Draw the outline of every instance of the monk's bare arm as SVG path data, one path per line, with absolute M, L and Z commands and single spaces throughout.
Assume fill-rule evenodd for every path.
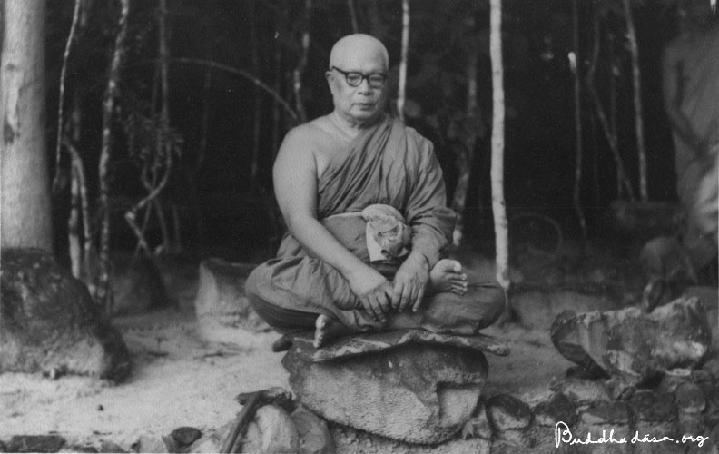
M 683 63 L 681 53 L 676 45 L 670 44 L 665 50 L 663 61 L 663 85 L 664 107 L 670 123 L 674 131 L 689 145 L 694 149 L 697 154 L 701 154 L 705 148 L 703 139 L 696 133 L 689 120 L 681 111 L 681 105 L 683 101 L 682 73 L 685 69 Z
M 311 144 L 296 135 L 287 137 L 283 143 L 273 168 L 273 178 L 275 193 L 281 212 L 291 234 L 312 254 L 335 268 L 347 279 L 353 292 L 362 300 L 364 296 L 374 292 L 388 283 L 383 276 L 363 262 L 342 245 L 318 220 L 317 207 L 318 192 L 316 159 L 312 152 Z M 365 305 L 365 301 L 360 301 Z

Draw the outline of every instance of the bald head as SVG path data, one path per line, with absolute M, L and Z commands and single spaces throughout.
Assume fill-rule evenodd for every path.
M 330 54 L 330 67 L 334 66 L 342 68 L 351 65 L 362 64 L 363 62 L 378 61 L 383 65 L 383 72 L 387 72 L 389 65 L 389 58 L 387 49 L 379 40 L 372 36 L 363 34 L 354 34 L 342 37 L 332 48 Z

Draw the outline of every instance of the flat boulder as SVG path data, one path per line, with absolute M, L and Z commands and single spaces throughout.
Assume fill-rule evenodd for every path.
M 237 262 L 230 262 L 217 258 L 210 258 L 201 262 L 199 269 L 199 285 L 194 304 L 201 337 L 207 341 L 233 342 L 236 330 L 265 331 L 270 328 L 251 307 L 244 289 L 246 278 L 257 265 Z
M 38 249 L 2 249 L 0 315 L 0 371 L 30 372 L 69 373 L 95 376 L 100 378 L 121 381 L 129 375 L 131 368 L 130 355 L 120 333 L 110 324 L 93 301 L 86 287 L 66 270 L 57 265 L 52 255 Z
M 569 311 L 559 314 L 551 329 L 551 337 L 555 346 L 564 357 L 585 368 L 600 368 L 609 375 L 631 385 L 639 384 L 659 377 L 669 370 L 679 368 L 693 369 L 702 361 L 711 343 L 711 334 L 702 305 L 697 298 L 680 298 L 649 313 L 635 307 L 628 308 L 620 311 L 591 312 L 577 313 Z
M 307 342 L 294 342 L 292 346 L 281 362 L 290 374 L 290 386 L 301 403 L 325 419 L 388 438 L 411 443 L 426 444 L 440 443 L 457 434 L 472 417 L 487 376 L 487 361 L 481 351 L 447 345 L 408 343 L 362 355 L 352 355 L 331 360 L 313 361 L 311 344 Z
M 298 344 L 297 354 L 302 355 L 303 359 L 310 361 L 325 361 L 369 354 L 391 349 L 410 344 L 423 344 L 455 347 L 490 353 L 500 356 L 506 356 L 510 353 L 507 345 L 490 336 L 479 334 L 471 336 L 464 336 L 439 333 L 416 329 L 404 329 L 400 330 L 360 333 L 336 339 L 330 344 L 319 349 L 315 349 L 312 345 L 314 333 L 307 332 L 296 334 L 291 341 Z

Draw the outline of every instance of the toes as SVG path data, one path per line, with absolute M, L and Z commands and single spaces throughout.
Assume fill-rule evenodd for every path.
M 454 260 L 446 259 L 442 259 L 437 264 L 437 269 L 443 272 L 453 272 L 458 273 L 462 271 L 462 265 L 458 261 Z
M 464 295 L 467 291 L 467 285 L 457 284 L 453 284 L 450 289 L 450 291 L 459 295 Z

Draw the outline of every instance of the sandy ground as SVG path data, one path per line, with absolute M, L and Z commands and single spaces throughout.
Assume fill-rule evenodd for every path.
M 114 323 L 121 331 L 133 357 L 134 371 L 131 379 L 118 385 L 90 378 L 68 376 L 53 380 L 37 375 L 10 373 L 0 374 L 0 440 L 7 440 L 14 435 L 58 433 L 73 447 L 99 447 L 103 441 L 111 441 L 126 451 L 142 436 L 160 437 L 179 427 L 188 426 L 201 429 L 206 435 L 232 420 L 241 407 L 234 399 L 238 393 L 276 386 L 288 387 L 288 375 L 280 364 L 282 353 L 271 353 L 270 344 L 279 336 L 271 332 L 256 333 L 238 330 L 232 334 L 231 342 L 213 343 L 203 341 L 198 334 L 193 307 L 196 284 L 192 280 L 195 273 L 184 271 L 169 286 L 179 303 L 179 308 L 115 318 Z M 526 330 L 513 323 L 502 328 L 492 327 L 486 333 L 507 341 L 512 353 L 504 358 L 488 355 L 489 375 L 486 393 L 508 392 L 529 401 L 547 390 L 553 379 L 561 377 L 571 364 L 559 356 L 552 345 L 547 332 Z
M 110 440 L 126 450 L 142 435 L 157 437 L 168 434 L 175 428 L 186 426 L 197 427 L 205 432 L 217 429 L 231 420 L 241 407 L 233 398 L 241 392 L 277 386 L 287 387 L 287 374 L 279 363 L 283 354 L 270 352 L 270 344 L 278 336 L 273 333 L 253 333 L 238 331 L 235 343 L 208 343 L 200 340 L 196 332 L 193 312 L 167 310 L 144 315 L 117 319 L 116 324 L 121 330 L 134 358 L 134 373 L 130 380 L 118 385 L 94 379 L 68 376 L 54 381 L 41 376 L 15 373 L 0 375 L 0 439 L 8 440 L 12 435 L 59 433 L 75 446 L 98 446 L 102 440 Z M 555 353 L 546 335 L 515 328 L 503 330 L 493 329 L 491 334 L 508 340 L 513 353 L 505 359 L 488 355 L 490 373 L 487 392 L 510 392 L 519 395 L 532 395 L 546 388 L 553 377 L 561 376 L 569 364 Z

